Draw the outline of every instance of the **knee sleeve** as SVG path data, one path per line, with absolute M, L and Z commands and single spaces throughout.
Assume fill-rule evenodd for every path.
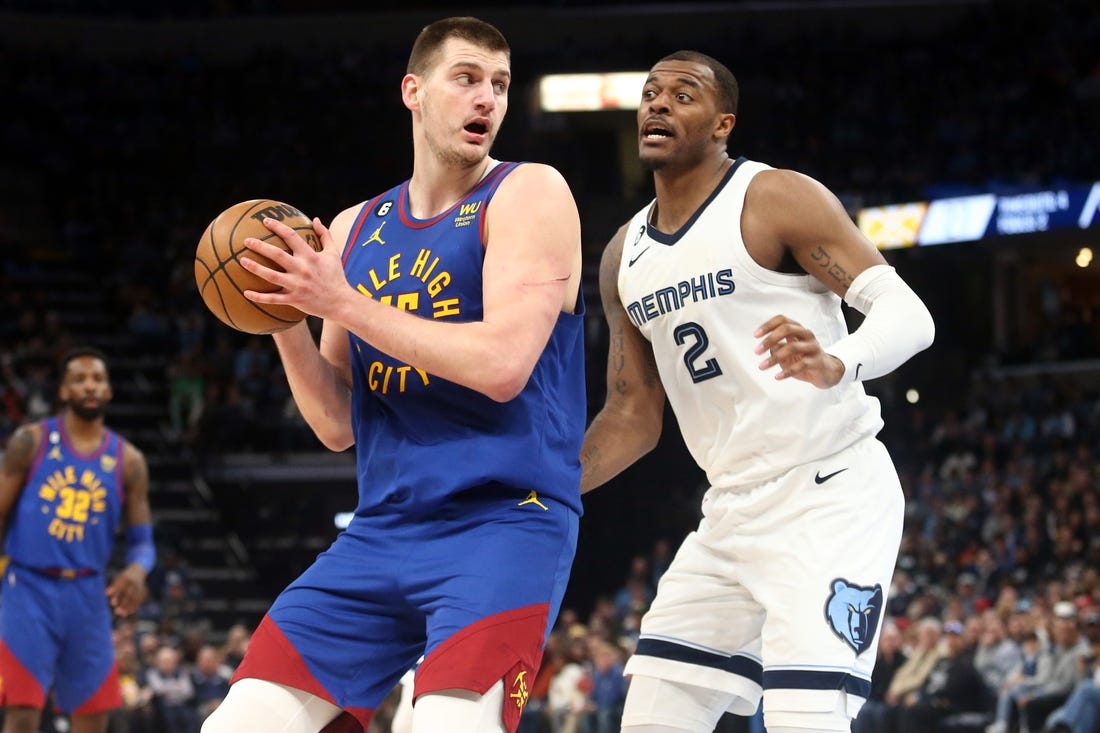
M 503 710 L 503 683 L 499 680 L 483 696 L 468 690 L 454 689 L 424 694 L 417 699 L 412 718 L 412 733 L 437 733 L 444 730 L 454 733 L 506 733 L 502 720 Z
M 226 697 L 218 707 L 203 723 L 200 733 L 317 733 L 342 712 L 340 708 L 325 700 L 309 693 L 293 688 L 264 680 L 245 678 L 232 685 Z
M 688 731 L 695 733 L 711 733 L 736 696 L 732 694 L 641 675 L 634 674 L 630 681 L 622 719 L 622 733 L 668 733 Z

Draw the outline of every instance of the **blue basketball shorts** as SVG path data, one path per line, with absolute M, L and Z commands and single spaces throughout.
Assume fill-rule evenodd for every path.
M 260 678 L 304 690 L 340 706 L 366 729 L 375 708 L 423 654 L 415 679 L 415 696 L 446 689 L 466 689 L 482 694 L 502 678 L 505 686 L 504 725 L 514 731 L 541 658 L 545 641 L 560 608 L 576 547 L 579 517 L 571 508 L 550 499 L 504 487 L 486 487 L 456 497 L 432 515 L 413 520 L 398 514 L 358 515 L 326 552 L 279 596 L 253 636 L 235 678 Z
M 122 703 L 113 645 L 111 612 L 104 594 L 104 579 L 100 574 L 64 579 L 12 564 L 5 572 L 0 600 L 0 677 L 3 681 L 4 705 L 43 709 L 49 691 L 53 688 L 57 705 L 62 711 L 72 714 L 91 714 L 118 708 Z

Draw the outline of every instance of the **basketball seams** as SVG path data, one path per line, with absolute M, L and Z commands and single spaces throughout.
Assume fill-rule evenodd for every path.
M 281 245 L 281 238 L 264 227 L 265 233 L 260 237 L 246 231 L 247 223 L 256 212 L 270 206 L 286 206 L 280 202 L 269 199 L 253 199 L 230 207 L 217 216 L 208 227 L 196 252 L 196 281 L 199 285 L 199 293 L 209 310 L 227 325 L 247 333 L 269 333 L 283 329 L 300 321 L 305 317 L 298 309 L 288 305 L 254 303 L 243 296 L 244 290 L 265 290 L 269 292 L 278 288 L 263 288 L 264 280 L 240 266 L 238 257 L 247 251 L 247 247 L 234 247 L 235 242 L 248 236 Z M 291 226 L 298 234 L 313 233 L 312 224 Z M 259 255 L 253 254 L 255 260 L 279 270 L 278 265 Z M 221 249 L 222 238 L 228 252 L 224 257 Z M 228 228 L 228 236 L 223 232 Z

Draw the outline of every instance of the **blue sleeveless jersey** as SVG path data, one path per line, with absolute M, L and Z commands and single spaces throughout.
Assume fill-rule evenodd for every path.
M 428 511 L 467 488 L 497 483 L 550 496 L 581 513 L 579 452 L 586 423 L 583 340 L 583 300 L 579 297 L 575 314 L 560 314 L 549 341 L 521 395 L 501 404 L 475 391 L 396 360 L 350 333 L 350 347 L 353 378 L 353 427 L 356 440 L 359 492 L 357 514 L 373 514 L 383 506 L 412 513 Z M 347 280 L 363 295 L 427 318 L 460 322 L 480 320 L 483 316 L 482 287 L 484 214 L 498 185 L 518 164 L 501 162 L 453 208 L 429 220 L 413 219 L 408 208 L 408 181 L 366 203 L 356 218 L 343 254 Z
M 108 428 L 99 447 L 91 453 L 83 454 L 75 450 L 59 419 L 52 417 L 43 421 L 40 444 L 23 489 L 12 514 L 6 538 L 5 550 L 15 564 L 36 568 L 44 568 L 103 571 L 109 562 L 123 503 L 123 440 Z

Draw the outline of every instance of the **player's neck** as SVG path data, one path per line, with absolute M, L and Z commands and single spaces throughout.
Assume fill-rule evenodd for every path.
M 463 166 L 442 161 L 433 156 L 424 161 L 422 157 L 414 166 L 414 173 L 409 183 L 409 211 L 416 219 L 431 219 L 447 210 L 464 197 L 478 184 L 497 162 L 487 156 L 475 165 Z
M 654 172 L 654 180 L 657 203 L 650 223 L 660 231 L 668 233 L 676 232 L 686 223 L 713 192 L 727 172 L 731 164 L 729 156 L 723 152 L 721 158 L 707 160 L 688 168 L 662 168 Z
M 96 448 L 102 440 L 104 432 L 104 421 L 102 417 L 94 420 L 87 420 L 78 416 L 70 410 L 66 410 L 61 417 L 62 425 L 67 435 L 77 449 L 83 452 Z

